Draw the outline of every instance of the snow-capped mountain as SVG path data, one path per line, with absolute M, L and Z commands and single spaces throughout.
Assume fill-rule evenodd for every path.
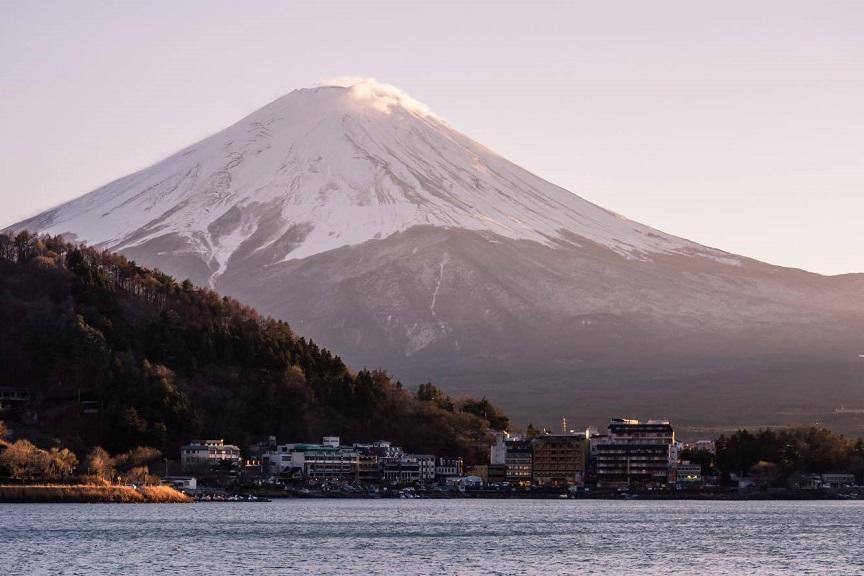
M 330 86 L 295 91 L 260 109 L 234 125 L 136 174 L 123 178 L 25 223 L 50 233 L 73 233 L 79 240 L 121 249 L 145 246 L 168 236 L 202 259 L 210 271 L 209 282 L 214 285 L 235 254 L 267 250 L 272 263 L 307 257 L 337 248 L 384 238 L 418 225 L 488 231 L 506 238 L 531 240 L 551 246 L 562 241 L 575 243 L 574 234 L 628 257 L 644 258 L 653 253 L 697 253 L 721 259 L 723 255 L 608 212 L 519 168 L 461 134 L 398 89 L 366 79 L 348 87 Z
M 356 364 L 389 367 L 412 382 L 432 378 L 457 391 L 485 392 L 504 401 L 517 416 L 541 418 L 549 408 L 585 415 L 584 401 L 610 404 L 611 389 L 626 390 L 635 407 L 650 402 L 649 388 L 665 399 L 678 398 L 685 380 L 728 384 L 761 379 L 769 390 L 790 363 L 820 365 L 835 356 L 843 367 L 864 322 L 861 277 L 829 278 L 770 266 L 683 240 L 609 212 L 524 170 L 463 135 L 400 90 L 367 79 L 348 84 L 293 91 L 220 132 L 149 167 L 15 226 L 67 237 L 116 250 L 182 278 L 209 285 L 285 319 Z M 756 419 L 809 402 L 807 368 L 793 370 L 797 396 L 789 403 L 755 410 Z M 754 409 L 750 392 L 737 404 L 747 415 Z M 842 385 L 831 398 L 851 404 Z M 669 385 L 644 384 L 659 379 Z

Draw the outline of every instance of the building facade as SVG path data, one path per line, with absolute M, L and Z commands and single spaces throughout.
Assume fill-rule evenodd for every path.
M 417 462 L 419 469 L 419 481 L 426 483 L 430 483 L 435 480 L 436 468 L 435 464 L 436 460 L 436 456 L 429 454 L 412 454 L 410 455 L 406 455 L 407 458 L 415 460 Z
M 632 419 L 613 419 L 609 425 L 607 436 L 596 440 L 596 478 L 598 487 L 619 487 L 660 488 L 674 482 L 677 458 L 674 431 L 669 421 L 650 420 L 646 422 Z
M 328 444 L 295 444 L 292 453 L 291 468 L 302 471 L 303 478 L 308 481 L 324 482 L 331 481 L 345 481 L 352 482 L 357 481 L 360 468 L 359 454 L 350 448 L 338 446 L 338 440 L 336 445 Z
M 417 458 L 409 456 L 405 456 L 398 460 L 385 462 L 382 467 L 382 472 L 384 481 L 390 484 L 407 485 L 415 484 L 421 481 L 421 465 Z
M 584 434 L 548 434 L 533 438 L 531 445 L 533 453 L 532 480 L 534 485 L 543 486 L 583 486 L 585 482 L 588 454 L 588 443 Z
M 269 474 L 315 482 L 338 481 L 357 481 L 363 476 L 371 476 L 370 467 L 374 467 L 374 476 L 378 478 L 378 464 L 377 457 L 361 457 L 360 453 L 352 448 L 341 446 L 339 437 L 324 437 L 321 444 L 302 443 L 271 446 L 269 450 L 261 455 L 262 464 Z
M 275 481 L 302 481 L 314 484 L 322 483 L 343 482 L 359 484 L 377 484 L 382 483 L 403 485 L 442 483 L 448 478 L 459 477 L 463 474 L 462 458 L 437 458 L 431 454 L 406 454 L 401 447 L 392 446 L 389 442 L 357 443 L 350 446 L 341 445 L 339 437 L 324 437 L 320 444 L 303 443 L 279 444 L 272 437 L 259 445 L 261 468 Z
M 495 436 L 495 443 L 490 446 L 490 467 L 494 467 L 495 473 L 491 475 L 490 482 L 505 482 L 526 486 L 532 483 L 532 473 L 533 451 L 531 441 L 516 437 L 510 437 L 507 432 L 498 432 Z M 499 467 L 503 467 L 503 471 Z
M 208 467 L 214 467 L 222 465 L 234 467 L 239 467 L 242 462 L 241 453 L 239 447 L 235 445 L 225 444 L 223 439 L 212 439 L 210 440 L 197 440 L 181 446 L 180 453 L 181 466 L 185 469 Z
M 532 483 L 533 477 L 533 450 L 531 441 L 519 438 L 514 438 L 506 442 L 507 448 L 506 459 L 505 463 L 506 467 L 506 481 L 511 484 L 522 486 L 528 486 Z
M 445 482 L 450 478 L 462 477 L 463 473 L 463 462 L 462 458 L 446 458 L 440 457 L 436 459 L 435 466 L 435 479 L 439 482 Z
M 835 489 L 852 487 L 856 485 L 856 479 L 854 474 L 842 473 L 825 473 L 821 475 L 821 486 L 827 488 L 831 488 Z
M 687 461 L 683 461 L 677 464 L 676 475 L 676 484 L 678 488 L 684 489 L 701 487 L 703 484 L 702 468 L 700 464 Z

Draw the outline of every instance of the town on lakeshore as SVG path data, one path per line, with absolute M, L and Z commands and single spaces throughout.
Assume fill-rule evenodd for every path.
M 430 382 L 409 387 L 380 369 L 352 371 L 338 355 L 295 333 L 286 322 L 264 317 L 238 301 L 142 267 L 118 254 L 68 242 L 59 236 L 20 234 L 0 234 L 0 288 L 12 321 L 0 322 L 0 355 L 6 363 L 0 377 L 0 501 L 184 501 L 204 499 L 330 496 L 378 497 L 769 498 L 858 498 L 864 474 L 864 439 L 832 430 L 822 424 L 731 428 L 714 440 L 680 443 L 671 421 L 614 419 L 601 429 L 573 429 L 563 422 L 557 432 L 529 427 L 519 436 L 503 410 L 485 397 L 451 396 Z M 54 315 L 43 313 L 48 301 L 59 307 Z
M 723 483 L 719 475 L 709 473 L 705 464 L 717 453 L 715 440 L 677 441 L 672 424 L 666 420 L 615 419 L 602 431 L 592 428 L 582 431 L 568 430 L 564 419 L 561 432 L 531 431 L 531 435 L 511 435 L 505 431 L 495 432 L 487 463 L 464 466 L 462 458 L 410 453 L 384 440 L 343 445 L 337 436 L 325 436 L 320 443 L 277 443 L 274 437 L 251 448 L 248 454 L 222 439 L 194 440 L 180 447 L 179 474 L 165 475 L 163 482 L 201 500 L 225 499 L 225 487 L 241 487 L 247 492 L 270 496 L 440 498 L 444 497 L 637 498 L 831 497 L 856 498 L 861 496 L 855 474 L 845 472 L 797 474 L 784 489 L 765 491 L 767 480 L 765 474 L 735 475 Z

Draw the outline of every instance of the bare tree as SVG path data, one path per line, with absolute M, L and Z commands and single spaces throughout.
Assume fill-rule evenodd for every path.
M 9 474 L 12 478 L 22 480 L 31 479 L 39 475 L 42 467 L 40 452 L 44 453 L 29 441 L 22 439 L 9 445 L 5 451 L 0 456 L 0 463 L 8 470 Z
M 66 480 L 71 477 L 74 473 L 75 468 L 78 464 L 78 460 L 75 454 L 67 448 L 58 449 L 53 447 L 48 453 L 48 469 L 46 475 L 47 478 L 53 480 Z
M 88 474 L 95 476 L 102 480 L 111 480 L 114 476 L 114 460 L 107 451 L 102 448 L 97 446 L 90 450 L 85 459 L 84 466 Z

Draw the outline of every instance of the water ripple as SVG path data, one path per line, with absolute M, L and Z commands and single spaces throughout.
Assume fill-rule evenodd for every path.
M 271 503 L 203 503 L 191 505 L 0 504 L 2 576 L 121 574 L 133 576 L 166 573 L 214 576 L 256 574 L 472 575 L 551 574 L 595 575 L 610 574 L 683 575 L 687 574 L 772 576 L 791 574 L 848 575 L 864 573 L 860 542 L 864 527 L 864 502 L 699 502 L 395 500 L 284 500 Z

